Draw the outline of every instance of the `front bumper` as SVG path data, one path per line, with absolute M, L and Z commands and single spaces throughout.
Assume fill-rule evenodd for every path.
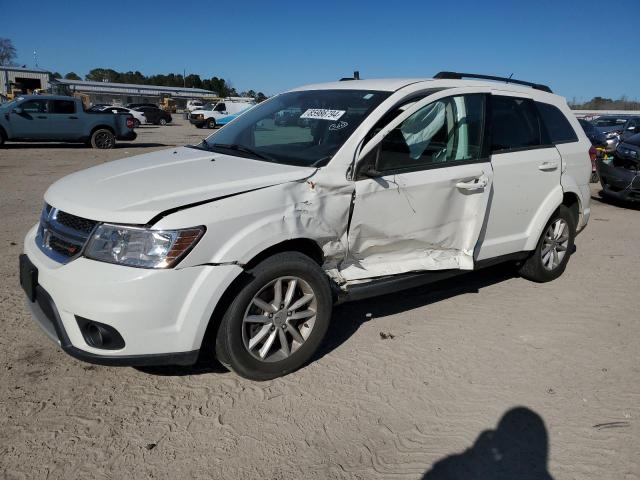
M 598 158 L 598 172 L 603 190 L 606 195 L 625 201 L 640 201 L 640 174 L 630 169 L 614 165 L 612 160 L 606 161 Z
M 191 124 L 200 127 L 198 126 L 203 126 L 206 124 L 206 120 L 204 119 L 199 119 L 201 118 L 195 119 L 190 117 L 189 120 L 189 121 Z
M 208 265 L 163 270 L 141 269 L 110 264 L 79 258 L 63 265 L 54 261 L 41 252 L 35 243 L 36 225 L 25 237 L 24 252 L 37 270 L 36 302 L 27 301 L 33 317 L 46 334 L 72 356 L 93 363 L 116 365 L 190 364 L 196 360 L 205 332 L 214 309 L 221 296 L 243 269 L 235 265 L 212 266 Z M 124 347 L 114 350 L 93 347 L 86 341 L 78 321 L 78 317 L 101 323 L 115 329 L 124 338 Z

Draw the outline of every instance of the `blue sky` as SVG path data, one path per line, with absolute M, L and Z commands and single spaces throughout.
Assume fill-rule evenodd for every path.
M 603 0 L 473 1 L 469 0 L 413 1 L 351 1 L 347 0 L 285 1 L 122 1 L 31 1 L 28 8 L 16 0 L 0 0 L 0 36 L 12 39 L 19 53 L 18 63 L 33 66 L 33 49 L 38 51 L 39 66 L 63 73 L 74 71 L 82 75 L 97 67 L 140 71 L 145 74 L 178 72 L 197 73 L 202 77 L 225 77 L 239 91 L 252 88 L 271 95 L 301 84 L 330 81 L 359 70 L 362 77 L 425 77 L 444 69 L 509 76 L 548 84 L 558 93 L 581 101 L 595 96 L 640 98 L 640 63 L 636 44 L 640 27 L 640 0 Z

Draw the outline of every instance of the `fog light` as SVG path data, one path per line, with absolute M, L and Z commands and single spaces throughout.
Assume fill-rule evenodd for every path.
M 124 348 L 125 344 L 124 340 L 117 330 L 111 326 L 90 320 L 82 317 L 76 316 L 76 320 L 86 343 L 95 348 L 110 350 L 116 350 Z

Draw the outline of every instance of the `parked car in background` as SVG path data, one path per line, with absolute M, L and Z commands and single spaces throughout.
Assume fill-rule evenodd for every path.
M 251 108 L 252 107 L 249 107 L 235 114 L 226 116 L 221 118 L 217 120 L 216 124 L 220 127 L 225 125 L 232 121 Z
M 575 235 L 586 227 L 590 214 L 590 143 L 565 101 L 545 86 L 504 78 L 504 82 L 461 80 L 469 75 L 444 72 L 431 79 L 351 80 L 298 88 L 261 103 L 196 145 L 155 152 L 103 164 L 58 180 L 45 193 L 41 220 L 26 235 L 19 276 L 35 321 L 69 354 L 87 361 L 114 365 L 193 364 L 201 351 L 214 351 L 219 361 L 244 377 L 261 380 L 282 376 L 306 364 L 315 354 L 328 330 L 334 302 L 355 300 L 425 284 L 506 261 L 518 262 L 520 275 L 538 283 L 554 280 L 563 274 L 573 252 Z M 282 110 L 298 110 L 309 126 L 274 126 L 273 119 Z
M 145 106 L 141 106 L 133 109 L 139 112 L 143 113 L 146 118 L 148 123 L 150 123 L 163 126 L 167 124 L 172 122 L 172 117 L 170 113 L 163 110 L 157 107 Z
M 610 159 L 598 159 L 598 170 L 602 187 L 602 193 L 606 196 L 625 201 L 632 201 L 636 202 L 640 201 L 640 133 L 627 137 L 620 141 L 616 149 L 615 155 Z
M 126 105 L 127 108 L 131 108 L 132 109 L 140 107 L 147 107 L 158 108 L 160 107 L 156 104 L 148 103 L 130 103 Z
M 65 96 L 41 95 L 33 96 L 25 95 L 0 106 L 0 146 L 6 141 L 40 141 L 83 142 L 95 148 L 104 149 L 113 148 L 117 140 L 135 140 L 134 117 L 129 114 L 114 114 L 92 111 L 85 111 L 82 101 L 77 98 Z
M 232 114 L 236 114 L 245 110 L 256 104 L 254 98 L 234 97 L 229 97 L 215 104 L 210 108 L 205 108 L 198 110 L 194 110 L 189 116 L 189 122 L 199 128 L 207 127 L 211 129 L 216 127 L 218 121 L 222 118 Z
M 188 100 L 186 106 L 187 111 L 192 112 L 192 111 L 201 109 L 205 104 L 205 103 L 200 100 Z
M 606 137 L 605 133 L 598 131 L 592 123 L 586 120 L 582 119 L 577 119 L 589 139 L 594 147 L 606 147 Z
M 631 137 L 635 136 L 635 135 L 640 133 L 640 116 L 635 116 L 627 119 L 626 123 L 623 126 L 621 137 L 621 141 L 625 141 Z
M 126 113 L 131 114 L 134 118 L 134 128 L 138 128 L 142 124 L 148 123 L 147 122 L 146 116 L 140 111 L 124 107 L 114 106 L 104 106 L 98 110 L 107 113 L 112 113 L 116 114 L 121 113 Z
M 614 152 L 617 146 L 625 124 L 629 116 L 604 115 L 592 120 L 591 122 L 594 126 L 597 132 L 604 134 L 606 144 L 605 148 L 606 152 L 610 153 Z

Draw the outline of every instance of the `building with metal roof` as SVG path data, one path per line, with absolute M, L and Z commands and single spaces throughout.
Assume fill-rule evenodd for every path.
M 15 66 L 0 66 L 0 97 L 8 97 L 12 92 L 25 93 L 23 94 L 31 93 L 37 90 L 44 90 L 49 89 L 51 73 L 47 70 L 36 68 L 31 68 Z
M 176 102 L 178 108 L 184 108 L 187 100 L 204 99 L 217 96 L 217 92 L 197 88 L 173 87 L 154 85 L 129 84 L 121 83 L 60 79 L 59 79 L 52 79 L 53 90 L 70 94 L 78 93 L 88 95 L 91 104 L 104 103 L 118 105 L 123 105 L 131 103 L 161 103 L 163 99 L 170 98 Z

